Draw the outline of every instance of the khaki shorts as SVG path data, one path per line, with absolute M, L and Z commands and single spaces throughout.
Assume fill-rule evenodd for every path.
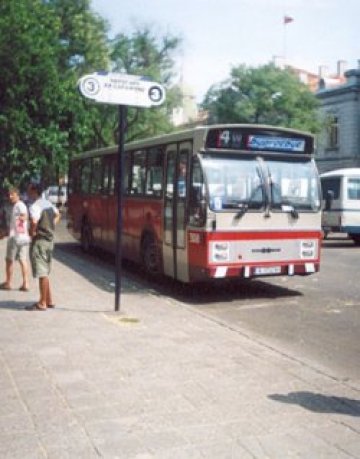
M 50 273 L 51 267 L 53 249 L 54 245 L 52 241 L 38 239 L 33 241 L 30 247 L 30 256 L 32 269 L 32 273 L 34 278 L 48 277 Z
M 29 244 L 28 243 L 22 244 L 18 244 L 15 239 L 14 237 L 9 237 L 7 243 L 6 256 L 6 260 L 10 260 L 12 261 L 16 260 L 21 261 L 26 261 L 29 248 Z

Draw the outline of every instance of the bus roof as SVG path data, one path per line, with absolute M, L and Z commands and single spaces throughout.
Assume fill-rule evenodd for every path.
M 306 139 L 306 145 L 309 141 L 313 147 L 314 137 L 311 133 L 294 129 L 286 128 L 277 126 L 253 124 L 214 124 L 208 125 L 198 126 L 194 128 L 160 135 L 149 138 L 127 143 L 124 147 L 125 151 L 134 149 L 155 146 L 167 143 L 175 142 L 179 142 L 187 140 L 194 140 L 195 148 L 205 148 L 205 144 L 208 138 L 208 134 L 212 131 L 231 130 L 243 130 L 249 132 L 269 132 L 295 136 L 298 138 L 302 138 Z M 95 155 L 104 155 L 114 153 L 118 148 L 117 144 L 112 146 L 88 151 L 74 157 L 73 159 L 91 157 Z M 227 149 L 225 146 L 221 149 Z M 230 147 L 228 149 L 235 149 Z
M 327 172 L 320 174 L 320 178 L 332 177 L 337 176 L 360 176 L 360 168 L 344 168 L 340 169 L 334 170 Z

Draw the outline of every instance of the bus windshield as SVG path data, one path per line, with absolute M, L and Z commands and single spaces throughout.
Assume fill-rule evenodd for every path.
M 271 210 L 286 211 L 289 206 L 298 210 L 318 211 L 320 207 L 319 189 L 318 180 L 315 168 L 312 162 L 307 160 L 296 161 L 250 158 L 242 158 L 231 156 L 215 156 L 204 156 L 202 162 L 208 187 L 210 210 L 217 211 L 232 209 L 261 210 L 265 208 L 268 200 Z
M 282 210 L 288 206 L 301 211 L 305 210 L 316 211 L 320 210 L 320 193 L 317 175 L 314 165 L 312 161 L 293 161 L 265 160 L 266 163 L 271 196 L 271 208 Z

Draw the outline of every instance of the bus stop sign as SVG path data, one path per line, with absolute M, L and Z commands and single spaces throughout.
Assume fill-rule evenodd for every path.
M 78 80 L 78 87 L 82 95 L 95 101 L 100 103 L 141 107 L 146 107 L 159 106 L 164 102 L 166 95 L 164 87 L 158 83 L 149 80 L 145 77 L 140 76 L 117 73 L 98 72 L 91 74 L 85 75 Z

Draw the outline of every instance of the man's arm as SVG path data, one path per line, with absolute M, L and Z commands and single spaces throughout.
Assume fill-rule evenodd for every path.
M 54 220 L 54 224 L 55 226 L 58 222 L 59 224 L 60 219 L 61 215 L 60 217 L 60 213 L 58 210 L 57 212 L 55 212 Z
M 30 217 L 29 234 L 31 238 L 35 237 L 37 230 L 37 221 L 33 218 Z

